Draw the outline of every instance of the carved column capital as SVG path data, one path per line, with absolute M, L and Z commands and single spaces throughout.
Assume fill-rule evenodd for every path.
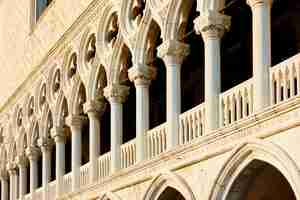
M 102 116 L 101 115 L 105 112 L 107 105 L 107 104 L 104 100 L 102 101 L 94 100 L 90 100 L 88 101 L 83 105 L 84 109 L 84 112 L 88 114 L 89 116 L 98 117 L 98 118 Z
M 174 63 L 180 65 L 182 64 L 183 60 L 190 52 L 190 50 L 189 45 L 179 41 L 175 40 L 168 40 L 166 41 L 158 47 L 158 57 L 162 58 L 165 62 L 169 63 L 169 62 L 173 64 Z M 171 65 L 174 66 L 176 65 Z
M 26 168 L 28 165 L 28 160 L 25 155 L 19 155 L 21 156 L 17 156 L 16 159 L 16 164 L 17 164 L 19 168 Z
M 70 126 L 71 127 L 76 127 L 80 129 L 81 127 L 82 129 L 83 124 L 87 122 L 87 118 L 85 116 L 77 115 L 69 115 L 66 119 L 66 124 Z
M 65 143 L 65 139 L 64 128 L 62 127 L 53 127 L 50 132 L 51 132 L 51 137 L 54 138 L 55 142 L 58 143 L 56 142 L 61 142 Z
M 110 102 L 123 103 L 125 102 L 127 97 L 129 94 L 129 87 L 128 87 L 124 85 L 115 84 L 113 85 L 109 85 L 105 88 L 104 89 L 104 95 L 108 100 Z
M 207 38 L 218 39 L 220 39 L 224 34 L 226 30 L 227 32 L 230 28 L 231 22 L 231 17 L 219 13 L 215 11 L 207 11 L 209 12 L 202 13 L 201 16 L 197 17 L 194 21 L 194 27 L 197 34 L 201 34 L 204 40 Z
M 270 6 L 270 8 L 273 2 L 273 0 L 247 0 L 247 4 L 252 8 L 250 9 L 256 8 L 260 6 Z
M 156 68 L 150 66 L 144 65 L 136 65 L 134 66 L 128 70 L 128 75 L 131 82 L 132 80 L 135 84 L 136 85 L 150 85 L 151 80 L 154 80 L 156 76 L 156 72 L 157 72 Z
M 30 161 L 31 160 L 37 160 L 40 155 L 40 151 L 39 148 L 35 147 L 27 147 L 26 152 L 26 154 Z
M 8 162 L 6 166 L 7 170 L 10 176 L 11 175 L 16 175 L 17 173 L 16 167 L 17 168 L 16 164 L 12 162 Z
M 38 146 L 41 148 L 42 152 L 51 152 L 54 144 L 53 139 L 44 137 L 42 137 L 38 139 Z

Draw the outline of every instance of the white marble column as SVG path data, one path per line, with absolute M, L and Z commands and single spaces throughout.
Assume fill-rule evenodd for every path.
M 269 106 L 271 102 L 270 76 L 271 58 L 271 8 L 272 0 L 247 0 L 247 2 L 251 8 L 252 12 L 253 24 L 253 70 L 254 89 L 253 92 L 254 112 L 259 111 Z
M 54 138 L 55 143 L 56 147 L 56 194 L 57 198 L 63 191 L 62 190 L 62 180 L 65 173 L 65 141 L 64 128 L 60 127 L 53 127 L 51 130 L 51 137 Z
M 66 121 L 69 126 L 71 130 L 71 142 L 72 148 L 71 156 L 72 160 L 71 164 L 72 168 L 72 191 L 76 191 L 80 186 L 80 169 L 81 165 L 82 149 L 82 126 L 85 120 L 86 120 L 85 117 L 81 116 L 76 116 L 72 115 L 68 117 L 67 117 Z
M 189 54 L 189 47 L 187 44 L 174 40 L 168 40 L 163 43 L 158 49 L 158 56 L 163 59 L 166 67 L 167 91 L 167 124 L 168 129 L 167 134 L 167 149 L 169 150 L 173 147 L 179 144 L 179 116 L 181 113 L 181 82 L 180 78 L 181 70 L 181 66 L 185 57 Z
M 8 176 L 6 170 L 2 169 L 1 169 L 0 173 L 1 187 L 1 200 L 9 200 L 8 187 Z
M 43 195 L 45 200 L 47 197 L 47 193 L 48 183 L 50 182 L 51 178 L 51 163 L 52 161 L 51 154 L 53 147 L 53 143 L 54 145 L 53 139 L 43 137 L 38 139 L 38 144 L 41 149 L 42 153 L 42 179 Z
M 38 187 L 38 158 L 40 155 L 40 151 L 38 147 L 28 147 L 26 150 L 26 154 L 29 160 L 30 170 L 30 193 L 33 193 Z
M 148 66 L 139 66 L 137 65 L 129 69 L 129 79 L 134 82 L 136 89 L 136 145 L 137 147 L 136 154 L 137 163 L 147 158 L 146 157 L 146 151 L 147 149 L 145 139 L 145 135 L 149 128 L 149 88 L 151 81 L 155 78 L 156 74 L 156 69 L 152 67 Z
M 219 98 L 221 91 L 221 58 L 220 54 L 221 49 L 220 47 L 221 39 L 225 31 L 229 29 L 230 25 L 230 17 L 217 12 L 209 11 L 203 13 L 194 21 L 195 25 L 195 29 L 198 34 L 201 34 L 204 41 L 205 49 L 205 102 L 206 127 L 206 133 L 209 134 L 209 132 L 219 127 L 221 123 L 220 120 L 220 102 Z
M 19 170 L 19 197 L 21 198 L 25 196 L 27 192 L 27 173 L 28 161 L 25 155 L 21 155 L 23 156 L 17 156 L 17 163 Z
M 110 104 L 111 112 L 111 173 L 114 173 L 121 168 L 121 149 L 123 134 L 123 108 L 122 103 L 124 103 L 129 92 L 129 88 L 123 85 L 119 85 L 115 84 L 117 85 L 111 85 L 107 86 L 104 90 L 104 94 L 105 96 L 108 100 Z
M 18 190 L 18 175 L 16 165 L 13 163 L 9 163 L 7 164 L 7 168 L 9 175 L 9 183 L 10 181 L 9 188 L 10 192 L 8 193 L 10 194 L 9 197 L 10 200 L 17 200 L 18 196 L 17 198 Z
M 90 170 L 89 179 L 90 183 L 96 182 L 98 177 L 98 172 L 97 165 L 98 159 L 100 155 L 100 124 L 100 119 L 102 115 L 106 108 L 106 104 L 104 100 L 102 101 L 98 101 L 92 100 L 85 103 L 84 106 L 85 113 L 87 113 L 89 118 L 89 144 L 89 150 Z

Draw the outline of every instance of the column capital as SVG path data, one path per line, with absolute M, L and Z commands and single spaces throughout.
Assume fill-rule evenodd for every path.
M 16 164 L 17 164 L 19 168 L 26 168 L 28 165 L 28 160 L 25 155 L 20 155 L 16 157 Z
M 40 149 L 38 147 L 30 146 L 32 147 L 27 147 L 26 152 L 26 154 L 30 161 L 33 160 L 37 160 L 40 155 Z
M 261 6 L 267 6 L 265 5 L 271 6 L 273 2 L 273 0 L 247 0 L 247 4 L 251 7 L 251 9 Z
M 158 57 L 162 58 L 165 61 L 165 63 L 167 58 L 172 58 L 172 63 L 179 64 L 181 65 L 183 61 L 183 60 L 190 52 L 190 50 L 189 45 L 184 43 L 177 40 L 166 40 L 168 41 L 164 41 L 158 48 Z
M 104 89 L 104 95 L 108 100 L 110 102 L 123 103 L 125 102 L 127 97 L 129 94 L 129 87 L 125 86 L 126 85 L 112 84 L 114 85 L 109 85 L 105 88 Z
M 197 34 L 201 34 L 204 40 L 207 38 L 219 39 L 224 35 L 225 31 L 229 31 L 231 24 L 231 17 L 226 15 L 220 14 L 219 12 L 215 11 L 208 11 L 203 13 L 198 17 L 194 20 L 194 27 Z
M 51 132 L 51 137 L 54 138 L 55 142 L 61 142 L 65 143 L 65 137 L 64 128 L 62 127 L 53 127 L 50 132 Z
M 69 115 L 66 119 L 66 124 L 70 126 L 71 127 L 76 127 L 80 129 L 83 125 L 83 124 L 87 122 L 87 117 L 80 115 Z
M 141 64 L 136 64 L 128 70 L 128 75 L 131 82 L 132 80 L 135 84 L 136 85 L 150 85 L 151 80 L 154 80 L 156 76 L 157 71 L 154 67 Z
M 6 166 L 7 170 L 10 176 L 11 175 L 16 175 L 17 173 L 16 167 L 17 168 L 16 164 L 12 162 L 8 162 Z
M 98 117 L 102 117 L 100 116 L 105 112 L 107 104 L 104 100 L 98 101 L 100 100 L 91 100 L 87 101 L 83 106 L 84 108 L 84 112 L 88 114 L 90 118 L 90 116 Z
M 38 142 L 38 146 L 40 147 L 42 152 L 51 152 L 52 149 L 54 144 L 53 139 L 44 137 L 40 137 L 42 138 L 39 138 L 37 142 Z

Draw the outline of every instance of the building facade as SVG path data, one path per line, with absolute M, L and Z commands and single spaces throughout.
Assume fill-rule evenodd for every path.
M 0 5 L 0 59 L 1 63 L 0 132 L 0 186 L 1 200 L 97 199 L 102 200 L 276 200 L 300 200 L 300 151 L 299 147 L 300 111 L 300 3 L 296 0 L 103 0 L 1 0 Z

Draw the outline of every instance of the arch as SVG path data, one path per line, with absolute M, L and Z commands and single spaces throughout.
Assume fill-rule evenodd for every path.
M 292 159 L 285 151 L 275 144 L 273 143 L 255 139 L 255 140 L 248 141 L 242 144 L 233 150 L 233 152 L 229 158 L 225 163 L 222 168 L 217 177 L 212 188 L 209 199 L 213 200 L 218 199 L 222 199 L 222 200 L 226 198 L 234 182 L 242 171 L 252 162 L 255 160 L 262 161 L 272 166 L 278 170 L 286 179 L 289 183 L 294 192 L 297 199 L 300 199 L 300 176 L 298 167 Z
M 69 95 L 70 101 L 70 114 L 77 115 L 83 114 L 83 104 L 85 103 L 86 99 L 86 89 L 84 85 L 81 80 L 78 80 L 73 86 L 70 96 Z
M 64 119 L 68 114 L 69 109 L 69 105 L 65 96 L 62 91 L 61 91 L 56 102 L 54 110 L 54 115 L 53 122 L 54 126 L 59 127 L 63 127 L 64 125 Z
M 103 66 L 102 65 L 98 65 L 98 66 L 92 68 L 90 72 L 90 74 L 87 85 L 86 91 L 87 99 L 90 100 L 96 100 L 99 96 L 99 92 L 100 92 L 102 93 L 100 94 L 102 97 L 103 90 L 107 85 L 107 77 L 106 72 Z M 100 91 L 98 90 L 100 89 Z
M 121 200 L 119 197 L 111 192 L 105 192 L 101 194 L 100 194 L 98 198 L 95 199 L 97 200 Z
M 142 200 L 157 200 L 164 190 L 168 188 L 172 188 L 178 191 L 185 199 L 186 200 L 196 200 L 196 199 L 192 191 L 187 183 L 183 178 L 176 174 L 175 173 L 167 172 L 168 173 L 163 173 L 158 176 L 154 178 L 150 186 L 147 190 L 145 195 Z
M 40 137 L 47 138 L 51 137 L 50 136 L 50 130 L 53 125 L 53 118 L 51 110 L 49 108 L 48 104 L 46 104 L 43 109 L 42 114 L 42 115 L 40 123 Z
M 39 124 L 37 120 L 33 120 L 30 125 L 28 130 L 27 139 L 27 145 L 30 146 L 34 147 L 37 146 L 37 141 L 39 137 L 39 128 L 40 130 Z
M 62 73 L 61 69 L 58 64 L 54 64 L 50 69 L 51 69 L 48 76 L 47 81 L 46 89 L 47 99 L 50 104 L 56 101 L 58 96 L 57 94 L 59 94 L 61 90 L 62 86 Z

